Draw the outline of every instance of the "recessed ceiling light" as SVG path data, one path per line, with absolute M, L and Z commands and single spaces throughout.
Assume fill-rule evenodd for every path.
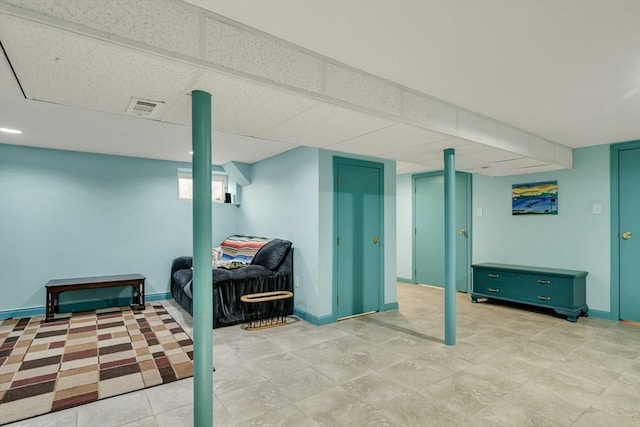
M 8 128 L 0 128 L 0 132 L 8 133 L 13 134 L 22 134 L 22 131 L 14 129 Z
M 193 151 L 189 151 L 189 154 L 192 155 L 195 153 Z

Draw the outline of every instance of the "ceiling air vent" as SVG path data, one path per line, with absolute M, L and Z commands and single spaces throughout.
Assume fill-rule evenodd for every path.
M 143 118 L 149 118 L 151 119 L 156 117 L 164 104 L 164 102 L 160 101 L 156 101 L 144 99 L 140 99 L 132 97 L 130 102 L 126 111 L 127 114 Z

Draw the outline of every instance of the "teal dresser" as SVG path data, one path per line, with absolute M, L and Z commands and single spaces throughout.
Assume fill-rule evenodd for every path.
M 567 315 L 567 321 L 576 322 L 579 315 L 588 316 L 588 307 L 586 303 L 586 280 L 587 272 L 558 269 L 552 269 L 492 263 L 473 264 L 473 288 L 471 296 L 472 302 L 477 302 L 478 298 L 490 298 L 544 307 L 550 308 L 563 315 Z

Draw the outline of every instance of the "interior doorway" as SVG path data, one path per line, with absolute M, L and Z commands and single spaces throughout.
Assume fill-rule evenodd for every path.
M 612 237 L 611 260 L 612 279 L 611 284 L 611 317 L 616 319 L 640 322 L 640 269 L 637 264 L 640 259 L 640 206 L 640 140 L 627 143 L 612 145 L 611 150 L 612 201 L 611 228 Z
M 443 287 L 445 282 L 444 261 L 444 176 L 443 171 L 413 175 L 414 202 L 413 207 L 413 276 L 415 283 L 427 284 L 435 286 Z M 471 174 L 456 171 L 456 290 L 464 292 L 468 292 L 470 288 L 471 232 Z
M 344 158 L 334 157 L 334 181 L 335 249 L 334 253 L 335 289 L 334 311 L 338 319 L 378 310 L 382 301 L 384 260 L 383 211 L 383 185 L 384 171 L 383 164 Z

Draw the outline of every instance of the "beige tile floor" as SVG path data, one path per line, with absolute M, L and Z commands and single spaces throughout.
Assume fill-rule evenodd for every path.
M 399 311 L 380 313 L 318 327 L 300 320 L 279 328 L 258 331 L 245 331 L 239 326 L 214 330 L 214 425 L 219 426 L 556 426 L 640 426 L 640 327 L 596 318 L 580 318 L 576 324 L 551 315 L 490 303 L 472 304 L 466 294 L 457 294 L 457 346 L 451 347 L 443 345 L 443 291 L 430 287 L 398 284 Z M 16 426 L 189 426 L 193 425 L 192 378 L 12 424 Z M 177 320 L 191 333 L 191 317 L 171 300 L 166 305 Z

